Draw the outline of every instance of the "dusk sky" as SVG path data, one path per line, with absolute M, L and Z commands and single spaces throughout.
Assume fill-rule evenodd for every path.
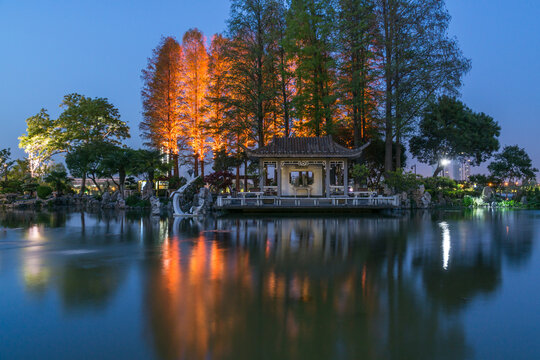
M 47 108 L 53 118 L 61 112 L 58 106 L 65 94 L 74 92 L 93 97 L 106 97 L 119 109 L 123 120 L 130 124 L 132 137 L 127 143 L 134 147 L 142 146 L 137 127 L 141 119 L 140 75 L 149 57 L 163 35 L 171 35 L 180 40 L 184 32 L 190 28 L 197 27 L 208 37 L 215 33 L 224 31 L 229 13 L 229 0 L 170 1 L 108 0 L 81 1 L 77 0 L 0 0 L 0 42 L 1 46 L 0 67 L 2 74 L 0 81 L 0 148 L 11 147 L 15 158 L 25 155 L 18 147 L 18 137 L 25 132 L 25 120 L 43 108 Z M 540 167 L 540 90 L 540 72 L 538 68 L 540 53 L 540 2 L 531 0 L 504 1 L 500 0 L 447 0 L 447 6 L 452 17 L 450 33 L 457 37 L 465 55 L 472 60 L 472 70 L 465 78 L 462 100 L 475 111 L 482 111 L 494 117 L 502 127 L 501 146 L 519 144 L 529 152 L 536 167 Z

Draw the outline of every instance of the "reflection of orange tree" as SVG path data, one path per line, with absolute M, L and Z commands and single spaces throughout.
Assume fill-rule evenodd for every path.
M 160 270 L 152 272 L 149 282 L 150 289 L 148 293 L 149 317 L 154 336 L 156 349 L 161 357 L 166 359 L 191 358 L 204 358 L 211 352 L 216 355 L 232 353 L 230 335 L 243 319 L 242 314 L 228 313 L 239 305 L 249 289 L 250 279 L 246 270 L 248 263 L 247 255 L 238 257 L 234 262 L 225 263 L 224 249 L 220 249 L 216 242 L 208 243 L 201 234 L 194 242 L 190 249 L 180 249 L 179 240 L 172 238 L 164 243 Z M 234 280 L 234 287 L 245 291 L 232 293 L 227 292 L 227 284 Z
M 405 240 L 407 233 L 399 221 L 378 219 L 373 230 L 366 226 L 374 221 L 337 221 L 325 219 L 263 220 L 236 220 L 215 223 L 218 229 L 233 229 L 229 232 L 201 233 L 188 243 L 172 237 L 164 243 L 159 268 L 150 269 L 148 283 L 148 315 L 158 354 L 165 359 L 218 358 L 252 359 L 257 358 L 276 358 L 283 359 L 348 357 L 391 358 L 405 352 L 412 358 L 420 359 L 440 356 L 444 350 L 450 358 L 462 358 L 465 353 L 465 339 L 459 321 L 452 323 L 439 308 L 432 308 L 425 293 L 415 280 L 415 275 L 404 268 Z M 360 233 L 374 235 L 377 241 L 357 241 Z M 383 228 L 390 233 L 380 237 Z

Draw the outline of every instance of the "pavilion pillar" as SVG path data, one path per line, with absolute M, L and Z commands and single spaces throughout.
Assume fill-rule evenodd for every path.
M 325 187 L 326 197 L 330 197 L 330 162 L 329 160 L 325 160 Z
M 259 162 L 259 188 L 261 192 L 264 191 L 264 176 L 265 178 L 264 169 L 264 164 L 263 159 L 260 159 Z M 246 170 L 247 172 L 247 169 Z
M 348 161 L 346 158 L 344 161 L 344 195 L 347 196 L 348 196 Z
M 282 191 L 282 173 L 281 162 L 278 158 L 276 167 L 277 171 L 277 196 L 281 197 Z

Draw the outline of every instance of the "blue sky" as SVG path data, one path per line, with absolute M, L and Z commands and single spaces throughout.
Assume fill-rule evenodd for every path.
M 23 157 L 17 139 L 25 130 L 25 119 L 45 107 L 54 118 L 60 111 L 58 106 L 64 94 L 75 92 L 94 97 L 107 97 L 120 110 L 123 120 L 128 122 L 132 130 L 131 146 L 139 147 L 138 123 L 141 119 L 140 72 L 162 35 L 172 35 L 180 39 L 186 30 L 196 26 L 209 37 L 214 33 L 224 31 L 229 13 L 229 0 L 159 0 L 151 1 L 129 0 L 95 0 L 91 1 L 67 0 L 0 0 L 0 70 L 0 148 L 11 147 L 16 157 Z M 502 126 L 501 145 L 521 144 L 529 152 L 536 167 L 540 167 L 540 90 L 540 73 L 538 69 L 540 48 L 540 1 L 518 0 L 512 2 L 499 0 L 447 0 L 447 6 L 452 17 L 450 32 L 457 37 L 466 56 L 472 59 L 472 71 L 466 76 L 462 99 L 473 109 L 493 116 Z

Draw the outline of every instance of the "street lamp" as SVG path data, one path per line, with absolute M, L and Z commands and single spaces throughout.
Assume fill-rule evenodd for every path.
M 442 159 L 441 161 L 441 165 L 444 167 L 448 166 L 451 162 L 451 160 L 447 159 Z

